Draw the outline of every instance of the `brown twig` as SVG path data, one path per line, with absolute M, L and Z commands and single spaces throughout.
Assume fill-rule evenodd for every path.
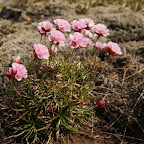
M 144 139 L 141 139 L 133 137 L 128 136 L 120 134 L 111 133 L 109 132 L 105 132 L 101 131 L 101 133 L 110 134 L 110 135 L 119 136 L 123 137 L 124 136 L 124 137 L 137 140 L 142 141 L 144 142 Z

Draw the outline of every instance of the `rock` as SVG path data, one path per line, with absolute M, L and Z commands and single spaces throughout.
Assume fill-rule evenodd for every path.
M 10 34 L 3 39 L 3 44 L 0 48 L 1 57 L 0 58 L 0 64 L 1 64 L 3 68 L 1 69 L 0 74 L 4 74 L 8 68 L 12 61 L 12 56 L 17 55 L 15 56 L 20 55 L 22 58 L 24 63 L 24 61 L 32 60 L 31 59 L 31 57 L 33 53 L 33 44 L 35 43 L 39 43 L 40 38 L 40 34 L 38 32 L 36 27 L 37 25 L 38 24 L 34 23 L 31 25 L 25 25 L 21 23 L 20 26 L 18 22 L 18 24 L 15 24 L 17 28 L 16 32 L 12 34 Z
M 20 17 L 19 18 L 20 21 L 26 21 L 30 22 L 31 20 L 31 18 L 25 13 L 27 12 L 22 12 Z
M 141 62 L 139 63 L 144 64 L 144 53 L 143 55 L 144 49 L 144 41 L 130 41 L 128 42 L 124 42 L 119 44 L 123 51 L 125 56 L 129 53 L 134 54 L 136 56 L 137 60 L 137 62 Z M 136 65 L 138 66 L 141 64 Z
M 38 19 L 43 19 L 51 16 L 56 14 L 56 9 L 54 5 L 48 3 L 42 2 L 37 2 L 35 3 L 34 3 L 30 6 L 28 7 L 27 11 L 27 15 L 31 17 L 33 21 L 37 20 Z
M 139 28 L 140 28 L 144 25 L 143 24 L 141 20 L 133 11 L 128 8 L 123 8 L 119 5 L 109 5 L 107 6 L 101 6 L 94 9 L 91 9 L 91 12 L 89 13 L 93 14 L 91 13 L 95 14 L 96 18 L 96 21 L 101 21 L 102 23 L 102 21 L 111 29 L 120 30 L 118 29 L 129 30 L 132 28 L 135 28 L 137 26 Z
M 125 56 L 121 56 L 114 60 L 113 60 L 112 64 L 115 65 L 113 66 L 117 68 L 124 67 L 129 63 L 130 59 L 130 57 L 123 55 Z
M 128 30 L 130 31 L 120 29 L 118 30 L 110 30 L 111 36 L 110 34 L 110 39 L 115 42 L 118 43 L 118 42 L 122 42 L 135 41 L 144 40 L 144 36 L 143 31 L 142 29 L 144 28 L 136 28 L 138 29 L 134 29 Z
M 22 11 L 20 9 L 11 7 L 12 6 L 7 6 L 3 8 L 0 14 L 0 18 L 1 17 L 5 19 L 9 19 L 18 20 L 21 15 Z
M 110 35 L 109 37 L 112 41 L 117 42 L 121 42 L 137 40 L 143 40 L 144 38 L 143 31 L 142 31 L 144 27 L 143 22 L 144 16 L 135 13 L 131 10 L 128 8 L 123 8 L 119 5 L 109 5 L 107 6 L 101 6 L 93 8 L 90 9 L 87 16 L 93 18 L 96 24 L 97 23 L 103 23 L 107 25 L 110 30 Z

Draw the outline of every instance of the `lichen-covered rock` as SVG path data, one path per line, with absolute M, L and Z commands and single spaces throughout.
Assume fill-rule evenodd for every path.
M 0 14 L 0 18 L 1 17 L 5 19 L 9 19 L 18 20 L 21 15 L 22 12 L 21 9 L 10 7 L 12 6 L 6 6 L 8 7 L 4 7 L 1 12 Z
M 39 34 L 36 29 L 37 23 L 33 23 L 32 25 L 25 25 L 21 23 L 22 24 L 17 23 L 19 24 L 14 24 L 16 25 L 16 29 L 15 33 L 9 34 L 7 36 L 3 37 L 2 42 L 3 43 L 1 47 L 0 48 L 0 55 L 1 53 L 0 60 L 0 73 L 1 75 L 5 73 L 12 61 L 12 57 L 20 55 L 22 57 L 22 61 L 23 63 L 32 59 L 33 49 L 33 44 L 39 42 L 40 38 Z

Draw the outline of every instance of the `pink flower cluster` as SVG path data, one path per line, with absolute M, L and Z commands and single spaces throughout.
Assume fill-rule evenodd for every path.
M 63 33 L 57 30 L 53 30 L 52 32 L 51 30 L 51 36 L 50 34 L 49 39 L 52 43 L 57 45 L 64 46 L 65 37 Z
M 26 68 L 21 64 L 17 63 L 13 62 L 15 63 L 12 63 L 12 67 L 10 68 L 9 69 L 9 70 L 6 74 L 6 76 L 10 78 L 14 78 L 18 80 L 19 82 L 20 80 L 21 82 L 22 78 L 27 78 L 28 75 L 27 72 Z
M 34 44 L 34 54 L 35 58 L 44 59 L 48 59 L 50 55 L 49 54 L 48 48 L 44 45 L 40 44 Z
M 55 20 L 54 21 L 54 22 L 56 26 L 57 29 L 63 32 L 70 32 L 71 30 L 71 26 L 69 22 L 63 19 L 57 19 Z
M 99 36 L 104 36 L 105 37 L 109 35 L 109 30 L 106 28 L 108 27 L 103 24 L 98 24 L 94 26 L 92 30 L 94 32 Z
M 108 42 L 107 45 L 106 43 L 104 47 L 108 55 L 114 56 L 118 55 L 122 55 L 122 54 L 121 50 L 118 44 L 113 42 Z
M 53 24 L 48 21 L 46 21 L 39 23 L 39 26 L 37 27 L 40 34 L 42 35 L 46 35 L 46 33 L 51 31 L 53 26 Z
M 101 42 L 97 42 L 93 44 L 94 48 L 98 49 L 102 49 L 103 48 L 103 44 Z
M 92 35 L 91 31 L 97 34 L 97 41 L 99 37 L 103 36 L 105 37 L 109 35 L 109 30 L 108 30 L 106 25 L 102 24 L 94 24 L 93 20 L 89 19 L 90 18 L 87 18 L 83 19 L 75 20 L 71 22 L 72 26 L 72 27 L 75 32 L 74 34 L 70 34 L 68 40 L 67 39 L 67 44 L 71 46 L 73 48 L 81 48 L 86 47 L 91 45 L 96 49 L 100 49 L 105 48 L 106 51 L 108 55 L 121 55 L 122 53 L 118 44 L 111 42 L 110 42 L 104 46 L 101 42 L 93 42 L 93 45 L 92 43 L 93 33 Z M 46 21 L 39 23 L 38 29 L 40 33 L 46 35 L 46 33 L 50 32 L 49 36 L 49 40 L 51 43 L 51 49 L 49 49 L 49 52 L 50 50 L 52 54 L 56 54 L 58 46 L 64 46 L 65 44 L 65 37 L 63 33 L 61 32 L 70 32 L 71 30 L 71 26 L 69 22 L 63 19 L 55 19 L 54 22 L 56 29 L 53 28 L 53 30 L 52 30 L 53 24 L 48 21 Z M 39 44 L 34 46 L 34 52 L 35 58 L 44 59 L 48 59 L 49 55 L 49 54 L 48 49 L 43 45 Z
M 94 24 L 93 20 L 86 18 L 85 21 L 85 23 L 87 27 L 86 28 L 87 30 L 91 30 L 94 26 Z
M 72 28 L 73 26 L 74 31 L 79 32 L 80 32 L 84 29 L 85 29 L 89 30 L 93 28 L 94 24 L 94 22 L 90 19 L 86 18 L 88 19 L 79 19 L 78 21 L 74 20 L 72 23 Z
M 100 36 L 104 36 L 105 37 L 109 35 L 109 31 L 105 25 L 104 24 L 100 24 L 94 25 L 94 23 L 91 19 L 85 18 L 87 19 L 79 19 L 77 22 L 76 20 L 72 21 L 72 27 L 75 32 L 74 33 L 69 35 L 69 37 L 67 41 L 67 44 L 71 46 L 73 48 L 79 49 L 80 48 L 84 48 L 91 45 L 96 49 L 100 49 L 104 48 L 106 52 L 108 57 L 111 56 L 122 55 L 121 49 L 120 48 L 118 44 L 113 42 L 108 42 L 107 44 L 103 44 L 100 42 L 94 42 L 93 37 L 93 33 L 92 35 L 91 31 L 97 34 L 97 41 Z M 54 55 L 57 53 L 59 45 L 60 46 L 64 46 L 65 44 L 65 37 L 63 33 L 64 32 L 70 32 L 71 30 L 71 26 L 69 22 L 63 19 L 55 19 L 54 22 L 56 29 L 53 28 L 53 24 L 48 21 L 40 22 L 37 28 L 41 35 L 45 35 L 49 34 L 48 38 L 50 42 L 50 48 L 48 49 L 45 45 L 41 44 L 34 44 L 34 54 L 35 58 L 42 59 L 49 59 L 50 55 Z M 13 61 L 12 66 L 6 74 L 8 78 L 14 78 L 20 81 L 28 76 L 26 68 L 21 64 L 20 63 L 20 56 L 13 56 L 14 60 Z
M 88 46 L 92 44 L 92 41 L 89 39 L 84 37 L 81 33 L 83 31 L 84 35 L 91 38 L 93 37 L 91 32 L 89 31 L 91 30 L 97 34 L 98 35 L 97 39 L 101 36 L 105 36 L 109 35 L 109 31 L 105 25 L 101 24 L 99 24 L 95 25 L 93 21 L 94 20 L 88 19 L 90 18 L 87 18 L 83 19 L 75 20 L 71 22 L 73 30 L 77 33 L 71 34 L 70 34 L 69 38 L 67 41 L 67 42 L 71 47 L 75 48 L 79 48 Z M 48 21 L 46 21 L 39 23 L 38 29 L 41 35 L 45 35 L 49 32 L 50 32 L 49 39 L 50 43 L 51 41 L 51 45 L 53 44 L 59 46 L 64 46 L 65 44 L 65 37 L 63 33 L 61 32 L 70 32 L 71 30 L 71 26 L 69 22 L 63 19 L 55 19 L 54 22 L 56 29 L 52 28 L 53 26 L 53 24 Z M 99 44 L 95 44 L 95 49 L 96 48 L 101 49 L 102 46 L 96 46 Z
M 79 32 L 81 32 L 84 28 L 88 27 L 87 26 L 84 19 L 81 19 L 77 21 L 75 19 L 72 23 L 72 26 L 74 30 L 74 31 Z
M 83 37 L 83 34 L 79 33 L 80 32 L 76 32 L 72 35 L 71 33 L 70 36 L 67 42 L 72 48 L 80 48 L 85 47 L 91 45 L 91 43 L 92 43 L 90 39 L 86 38 Z

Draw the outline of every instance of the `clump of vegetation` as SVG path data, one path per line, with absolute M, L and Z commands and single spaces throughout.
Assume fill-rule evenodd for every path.
M 13 91 L 10 99 L 7 104 L 7 107 L 9 107 L 9 112 L 7 113 L 11 115 L 11 120 L 13 123 L 13 127 L 15 130 L 15 137 L 22 135 L 26 138 L 30 140 L 34 138 L 35 141 L 39 141 L 41 137 L 48 136 L 44 139 L 48 141 L 51 136 L 58 138 L 60 134 L 69 131 L 67 130 L 74 131 L 78 129 L 74 127 L 83 123 L 83 119 L 90 116 L 93 111 L 90 105 L 92 98 L 88 93 L 93 89 L 88 86 L 90 80 L 89 75 L 90 68 L 81 65 L 77 62 L 70 62 L 69 57 L 65 56 L 62 58 L 54 58 L 50 65 L 47 65 L 47 62 L 43 62 L 39 68 L 41 61 L 35 61 L 29 74 L 29 78 L 25 79 L 22 84 L 16 83 L 15 84 L 11 78 L 11 81 L 13 84 L 14 91 Z M 35 68 L 37 67 L 37 73 Z
M 86 14 L 89 8 L 89 6 L 87 2 L 85 2 L 83 6 L 79 4 L 79 5 L 76 6 L 75 10 L 77 14 Z
M 94 24 L 93 20 L 89 19 L 81 19 L 72 21 L 72 27 L 75 32 L 70 34 L 65 44 L 65 40 L 64 32 L 71 32 L 71 26 L 69 22 L 63 19 L 56 19 L 54 22 L 56 29 L 54 28 L 52 23 L 48 21 L 41 22 L 38 26 L 38 30 L 41 35 L 41 44 L 34 44 L 34 58 L 30 64 L 28 65 L 26 70 L 24 65 L 20 64 L 20 56 L 14 58 L 12 65 L 6 75 L 10 79 L 11 87 L 9 87 L 9 96 L 5 102 L 1 106 L 2 110 L 5 110 L 5 114 L 8 118 L 8 123 L 11 122 L 12 130 L 17 141 L 19 140 L 17 137 L 23 138 L 25 141 L 30 142 L 37 143 L 41 141 L 46 141 L 49 143 L 59 138 L 63 133 L 74 132 L 81 132 L 80 127 L 86 125 L 85 121 L 89 121 L 94 113 L 94 109 L 100 108 L 104 108 L 105 104 L 104 98 L 95 104 L 95 95 L 93 90 L 95 83 L 103 72 L 105 64 L 110 57 L 122 54 L 120 47 L 115 42 L 109 42 L 106 44 L 99 43 L 100 37 L 105 37 L 109 35 L 109 31 L 104 24 Z M 58 49 L 66 44 L 70 46 L 65 54 L 58 56 Z M 105 50 L 105 60 L 100 62 L 98 56 L 101 49 Z M 83 50 L 83 60 L 81 61 L 75 57 L 78 51 Z M 89 59 L 86 55 L 86 51 L 89 46 L 93 46 L 94 56 L 89 51 Z M 49 41 L 47 44 L 42 38 L 48 36 Z M 98 69 L 101 64 L 102 70 Z M 45 46 L 48 45 L 48 48 Z
M 11 24 L 10 25 L 6 25 L 1 28 L 0 32 L 5 35 L 12 33 L 16 32 L 15 31 L 16 26 Z

